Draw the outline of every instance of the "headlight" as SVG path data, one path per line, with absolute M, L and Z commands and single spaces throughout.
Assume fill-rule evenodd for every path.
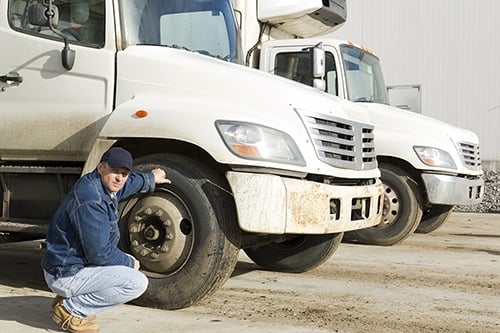
M 299 165 L 306 166 L 305 162 L 298 148 L 293 140 L 288 134 L 274 129 L 259 125 L 246 123 L 223 121 L 217 121 L 216 126 L 223 140 L 230 151 L 241 158 Z
M 429 166 L 456 169 L 456 165 L 453 160 L 450 154 L 443 150 L 437 148 L 429 147 L 422 147 L 417 146 L 413 147 L 419 158 L 423 163 Z

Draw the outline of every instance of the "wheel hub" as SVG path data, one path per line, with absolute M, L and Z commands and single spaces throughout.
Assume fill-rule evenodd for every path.
M 156 240 L 159 238 L 160 232 L 155 226 L 151 225 L 144 230 L 144 236 L 147 240 L 152 241 Z
M 394 223 L 397 219 L 399 215 L 400 211 L 400 201 L 396 193 L 391 187 L 384 184 L 384 200 L 383 205 L 382 222 L 376 227 L 380 227 L 384 228 Z
M 193 244 L 193 236 L 191 224 L 191 219 L 184 204 L 176 197 L 168 193 L 157 193 L 140 199 L 133 208 L 131 212 L 128 225 L 130 246 L 132 254 L 140 261 L 142 266 L 156 273 L 168 274 L 174 272 L 183 266 L 190 254 Z

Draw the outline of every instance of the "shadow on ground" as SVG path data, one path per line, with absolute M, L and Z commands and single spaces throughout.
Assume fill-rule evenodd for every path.
M 1 302 L 0 307 L 0 321 L 13 321 L 29 327 L 38 328 L 45 330 L 52 329 L 57 330 L 58 326 L 51 320 L 51 306 L 52 298 L 50 297 L 26 295 L 27 296 L 9 296 L 0 298 Z
M 10 243 L 6 243 L 0 244 L 0 267 L 2 267 L 0 275 L 0 284 L 6 286 L 17 288 L 29 288 L 49 291 L 44 281 L 42 269 L 40 264 L 43 252 L 39 241 L 26 241 L 28 242 Z

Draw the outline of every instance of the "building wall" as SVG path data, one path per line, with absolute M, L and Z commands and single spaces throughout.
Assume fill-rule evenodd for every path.
M 475 132 L 480 138 L 483 167 L 500 169 L 500 18 L 500 1 L 496 0 L 347 0 L 347 22 L 331 35 L 337 38 L 351 40 L 374 51 L 381 59 L 387 86 L 412 85 L 420 85 L 421 93 L 421 113 L 426 115 Z

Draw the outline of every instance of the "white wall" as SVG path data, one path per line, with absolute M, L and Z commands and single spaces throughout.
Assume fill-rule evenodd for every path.
M 481 141 L 481 155 L 484 163 L 489 161 L 500 164 L 500 0 L 347 0 L 347 23 L 331 35 L 337 38 L 350 40 L 374 50 L 381 58 L 387 85 L 421 85 L 421 113 L 473 131 L 478 134 Z

